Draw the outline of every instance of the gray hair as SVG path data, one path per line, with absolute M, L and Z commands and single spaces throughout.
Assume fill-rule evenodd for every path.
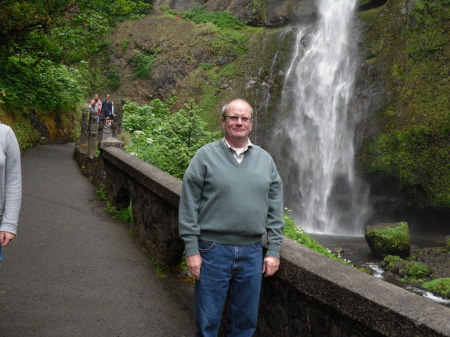
M 222 117 L 226 117 L 225 116 L 227 112 L 228 106 L 232 103 L 236 101 L 240 101 L 248 105 L 248 106 L 250 110 L 251 116 L 253 116 L 253 109 L 251 105 L 245 100 L 240 98 L 236 98 L 229 101 L 225 104 L 223 106 L 221 112 L 222 110 Z

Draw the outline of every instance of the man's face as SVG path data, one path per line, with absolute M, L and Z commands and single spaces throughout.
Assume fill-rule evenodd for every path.
M 228 105 L 226 116 L 221 118 L 222 128 L 225 134 L 225 138 L 229 141 L 241 141 L 247 139 L 249 134 L 252 129 L 253 122 L 250 108 L 245 102 L 241 101 L 234 101 Z M 230 117 L 240 117 L 237 121 L 233 121 Z M 245 118 L 249 120 L 245 123 L 241 118 Z

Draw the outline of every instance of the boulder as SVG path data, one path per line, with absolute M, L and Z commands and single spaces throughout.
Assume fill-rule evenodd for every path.
M 408 224 L 405 222 L 399 222 L 397 223 L 384 223 L 367 226 L 365 232 L 365 238 L 368 245 L 373 254 L 381 258 L 390 255 L 396 255 L 402 257 L 408 257 L 410 253 L 411 249 L 409 230 Z

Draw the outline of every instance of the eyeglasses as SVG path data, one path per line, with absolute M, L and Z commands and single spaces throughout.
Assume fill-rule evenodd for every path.
M 238 122 L 239 120 L 240 119 L 242 123 L 246 124 L 254 120 L 251 118 L 245 117 L 229 116 L 224 116 L 222 117 L 227 118 L 231 121 L 234 122 Z

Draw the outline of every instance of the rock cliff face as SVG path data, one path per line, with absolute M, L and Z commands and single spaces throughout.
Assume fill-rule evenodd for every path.
M 204 5 L 207 11 L 228 11 L 233 15 L 246 24 L 255 26 L 276 27 L 283 26 L 292 22 L 303 23 L 311 22 L 315 16 L 315 9 L 314 0 L 286 0 L 284 1 L 274 0 L 190 0 L 186 1 L 180 0 L 159 0 L 154 3 L 154 9 L 163 6 L 168 6 L 173 9 L 182 10 L 186 10 L 196 6 Z
M 316 17 L 316 9 L 315 0 L 218 0 L 155 0 L 153 7 L 157 9 L 162 6 L 167 6 L 172 9 L 179 10 L 187 10 L 197 6 L 205 6 L 206 11 L 223 11 L 227 10 L 241 21 L 248 25 L 270 27 L 279 27 L 294 23 L 299 24 L 311 23 Z M 358 0 L 358 6 L 359 10 L 367 10 L 381 6 L 387 2 L 387 0 Z

